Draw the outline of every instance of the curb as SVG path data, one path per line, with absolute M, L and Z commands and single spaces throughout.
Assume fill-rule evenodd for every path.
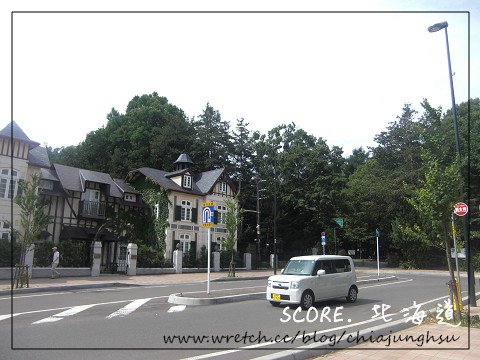
M 41 292 L 58 291 L 83 289 L 109 287 L 125 287 L 132 286 L 130 287 L 148 286 L 153 284 L 142 284 L 113 282 L 111 283 L 103 283 L 89 284 L 73 285 L 51 286 L 43 287 L 21 288 L 10 290 L 0 290 L 0 296 L 11 295 L 13 290 L 13 295 L 32 293 Z M 229 277 L 214 279 L 210 282 L 225 282 L 230 281 L 253 280 L 266 280 L 269 276 L 261 276 L 257 277 L 251 276 L 253 277 L 243 277 L 227 278 Z M 198 282 L 205 282 L 205 280 L 201 280 L 203 281 Z
M 227 296 L 223 296 L 211 298 L 199 298 L 185 297 L 180 295 L 179 293 L 175 294 L 171 294 L 168 299 L 168 303 L 172 304 L 181 305 L 207 305 L 227 303 L 234 302 L 238 302 L 247 300 L 260 299 L 265 299 L 265 292 L 256 292 L 258 293 L 244 294 L 233 295 Z
M 86 284 L 79 285 L 75 285 L 55 286 L 49 287 L 27 288 L 21 288 L 9 290 L 0 290 L 0 296 L 9 295 L 13 294 L 14 295 L 33 293 L 41 292 L 58 291 L 73 290 L 77 290 L 95 288 L 101 288 L 106 287 L 104 288 L 114 287 L 143 286 L 135 284 L 127 283 L 121 283 L 115 282 L 113 283 Z
M 380 277 L 382 278 L 376 278 L 361 280 L 357 280 L 356 283 L 359 284 L 368 284 L 372 283 L 385 282 L 391 280 L 395 280 L 399 279 L 394 275 L 390 275 L 392 276 Z
M 255 276 L 249 277 L 227 277 L 210 280 L 212 282 L 224 282 L 231 281 L 250 280 L 264 280 L 268 279 L 269 276 L 272 276 L 273 275 L 268 275 L 268 276 L 264 276 L 254 277 Z

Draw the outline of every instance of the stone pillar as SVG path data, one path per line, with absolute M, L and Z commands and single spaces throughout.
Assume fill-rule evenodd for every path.
M 213 271 L 215 272 L 219 272 L 220 270 L 220 252 L 215 251 L 214 253 L 213 251 Z
M 28 277 L 31 278 L 32 278 L 33 263 L 34 256 L 34 252 L 35 246 L 36 245 L 32 244 L 26 249 L 25 256 L 25 265 L 29 266 L 28 267 Z
M 252 257 L 251 253 L 244 253 L 244 266 L 246 270 L 251 270 L 252 268 Z
M 183 273 L 182 272 L 183 252 L 180 250 L 175 250 L 173 253 L 173 261 L 174 265 L 175 273 L 179 274 Z
M 137 265 L 136 267 L 137 259 L 137 245 L 133 243 L 129 243 L 127 246 L 127 275 L 132 276 L 136 275 L 136 271 Z
M 92 255 L 92 259 L 91 276 L 99 276 L 100 272 L 101 258 L 102 243 L 98 241 L 97 241 L 92 244 L 93 248 Z
M 312 247 L 312 255 L 317 255 L 318 253 L 318 248 L 314 247 L 313 249 Z

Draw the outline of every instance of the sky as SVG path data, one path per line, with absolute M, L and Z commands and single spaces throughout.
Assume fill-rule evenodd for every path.
M 340 2 L 304 1 L 244 1 L 240 2 L 210 1 L 95 1 L 69 2 L 52 0 L 19 2 L 5 0 L 0 3 L 1 82 L 0 128 L 13 118 L 31 139 L 54 148 L 79 144 L 87 134 L 107 124 L 106 115 L 114 108 L 123 113 L 133 96 L 156 92 L 184 111 L 189 118 L 200 115 L 208 102 L 235 128 L 237 119 L 244 118 L 252 131 L 266 132 L 276 126 L 293 122 L 308 133 L 324 139 L 329 146 L 341 146 L 348 157 L 354 148 L 375 146 L 374 138 L 399 116 L 405 103 L 411 103 L 413 108 L 421 112 L 420 104 L 425 97 L 433 107 L 451 108 L 445 32 L 429 33 L 427 27 L 447 20 L 456 104 L 471 98 L 480 97 L 480 8 L 477 1 L 344 1 Z M 79 13 L 78 11 L 229 11 L 233 13 Z M 234 13 L 239 11 L 308 11 L 308 13 Z M 468 16 L 470 11 L 470 66 L 469 68 Z M 53 11 L 77 11 L 77 13 L 50 13 Z

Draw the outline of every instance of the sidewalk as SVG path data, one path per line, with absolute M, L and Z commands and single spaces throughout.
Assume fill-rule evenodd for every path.
M 203 282 L 207 282 L 207 272 L 204 273 L 163 274 L 155 275 L 143 275 L 129 276 L 118 274 L 103 274 L 97 277 L 62 277 L 53 279 L 49 278 L 34 278 L 29 280 L 29 288 L 22 288 L 14 289 L 14 294 L 44 291 L 57 291 L 71 289 L 93 288 L 119 286 L 137 286 Z M 211 272 L 210 277 L 211 281 L 220 281 L 240 279 L 267 279 L 267 277 L 273 275 L 273 270 L 254 270 L 250 271 L 236 271 L 236 278 L 228 278 L 228 272 Z M 8 278 L 7 280 L 0 280 L 0 294 L 10 294 L 11 282 Z
M 315 360 L 344 360 L 348 359 L 373 360 L 392 360 L 396 359 L 409 360 L 427 360 L 440 359 L 463 360 L 470 360 L 479 359 L 480 355 L 480 328 L 470 328 L 470 349 L 468 349 L 468 337 L 469 328 L 460 326 L 455 328 L 449 325 L 434 323 L 423 324 L 395 333 L 391 333 L 392 337 L 402 335 L 403 338 L 408 335 L 412 335 L 414 339 L 419 339 L 418 344 L 421 344 L 422 334 L 424 342 L 422 346 L 417 346 L 417 343 L 410 341 L 401 341 L 386 347 L 384 343 L 374 343 L 370 342 L 355 346 L 345 350 L 336 351 L 329 354 L 318 357 L 314 357 Z M 432 341 L 426 342 L 428 336 L 433 336 L 437 339 L 442 335 L 444 339 L 447 336 L 452 337 L 453 334 L 459 340 L 448 342 L 444 342 L 440 344 Z M 471 307 L 471 316 L 480 316 L 480 309 Z M 477 300 L 477 306 L 480 306 L 480 300 Z

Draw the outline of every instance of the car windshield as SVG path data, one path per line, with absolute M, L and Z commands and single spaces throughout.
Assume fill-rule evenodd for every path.
M 315 262 L 314 260 L 290 260 L 284 270 L 283 274 L 288 275 L 311 275 Z

